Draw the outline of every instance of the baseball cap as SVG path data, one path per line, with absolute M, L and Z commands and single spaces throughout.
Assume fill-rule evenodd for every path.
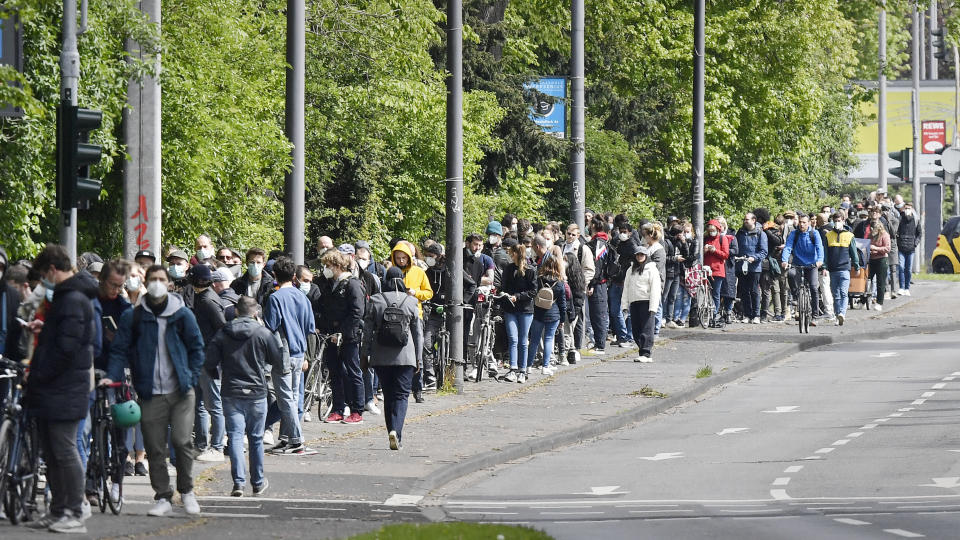
M 425 252 L 428 253 L 438 255 L 443 255 L 444 249 L 443 245 L 439 243 L 433 243 L 425 248 Z
M 338 246 L 337 250 L 344 254 L 353 255 L 355 254 L 355 250 L 354 246 L 348 243 L 345 243 Z
M 370 250 L 370 247 L 368 242 L 364 240 L 360 240 L 354 243 L 355 250 L 356 249 L 365 249 Z
M 489 234 L 503 236 L 503 231 L 502 224 L 497 221 L 490 221 L 486 229 L 486 234 Z
M 167 260 L 174 258 L 180 258 L 186 261 L 190 261 L 190 257 L 184 250 L 176 249 L 172 251 L 167 255 Z
M 152 251 L 148 250 L 139 250 L 134 257 L 134 259 L 143 257 L 152 259 L 155 263 L 156 259 L 156 255 Z
M 213 282 L 229 282 L 234 280 L 233 276 L 229 270 L 225 268 L 220 268 L 210 274 Z
M 212 272 L 209 266 L 205 264 L 198 264 L 193 267 L 191 271 L 194 282 L 203 282 L 212 281 Z

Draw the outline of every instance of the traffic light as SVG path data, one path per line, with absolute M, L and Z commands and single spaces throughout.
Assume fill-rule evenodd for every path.
M 939 170 L 935 171 L 935 176 L 945 180 L 946 173 L 942 163 L 942 159 L 936 159 L 934 162 L 935 166 L 939 167 Z M 940 148 L 935 151 L 935 154 L 942 155 L 945 150 L 951 146 L 947 145 Z
M 72 208 L 88 208 L 91 201 L 98 199 L 102 186 L 101 180 L 89 178 L 89 166 L 99 162 L 103 151 L 99 145 L 89 144 L 89 131 L 101 128 L 102 118 L 102 111 L 79 108 L 72 105 L 64 104 L 58 107 L 57 124 L 57 205 L 61 210 L 68 211 Z
M 931 30 L 932 43 L 935 50 L 934 55 L 938 60 L 947 60 L 947 52 L 944 40 L 944 33 L 943 29 Z
M 895 161 L 900 161 L 900 166 L 889 168 L 889 173 L 898 178 L 905 183 L 909 181 L 910 173 L 910 148 L 906 148 L 898 151 L 889 153 L 889 157 Z

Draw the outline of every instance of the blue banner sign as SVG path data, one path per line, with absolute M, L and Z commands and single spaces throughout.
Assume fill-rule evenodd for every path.
M 530 113 L 530 118 L 546 133 L 561 139 L 565 138 L 566 128 L 566 113 L 567 81 L 565 77 L 546 77 L 523 85 L 528 92 L 532 101 Z

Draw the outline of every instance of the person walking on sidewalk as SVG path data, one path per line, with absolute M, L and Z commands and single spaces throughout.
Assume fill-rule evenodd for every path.
M 29 328 L 40 333 L 32 359 L 26 395 L 26 408 L 38 421 L 40 444 L 47 467 L 51 499 L 47 514 L 31 524 L 31 528 L 67 533 L 86 533 L 84 522 L 89 514 L 84 511 L 84 472 L 77 446 L 78 426 L 89 408 L 88 401 L 92 387 L 92 370 L 98 323 L 92 302 L 98 295 L 98 283 L 88 272 L 75 272 L 69 254 L 61 245 L 47 245 L 34 262 L 34 269 L 53 298 L 43 321 L 34 321 Z
M 202 370 L 197 390 L 198 400 L 201 400 L 210 422 L 210 430 L 208 434 L 206 422 L 196 420 L 194 439 L 197 446 L 202 449 L 196 460 L 203 462 L 224 462 L 224 447 L 225 423 L 221 397 L 220 378 L 210 378 L 206 372 Z M 226 324 L 225 307 L 216 291 L 212 288 L 213 274 L 209 266 L 199 263 L 191 269 L 190 277 L 194 290 L 194 313 L 205 344 L 209 344 L 220 329 Z M 202 236 L 197 240 L 198 244 L 202 241 Z
M 660 276 L 655 264 L 648 262 L 649 250 L 646 246 L 636 246 L 634 250 L 633 259 L 625 277 L 624 300 L 630 312 L 633 335 L 639 348 L 639 354 L 635 361 L 646 363 L 652 362 L 652 350 L 655 337 L 654 335 L 655 317 L 660 305 L 662 286 Z
M 168 292 L 170 277 L 164 266 L 154 265 L 146 270 L 147 296 L 136 308 L 123 314 L 110 354 L 108 377 L 101 380 L 102 384 L 108 384 L 115 380 L 124 380 L 124 368 L 129 368 L 141 409 L 141 425 L 149 468 L 149 477 L 157 502 L 147 513 L 152 516 L 165 516 L 171 512 L 173 492 L 166 464 L 168 453 L 168 434 L 175 456 L 177 490 L 188 514 L 195 515 L 201 511 L 193 491 L 192 469 L 195 455 L 190 439 L 194 429 L 195 389 L 204 360 L 204 343 L 194 315 L 178 294 Z
M 384 399 L 384 417 L 391 451 L 402 449 L 403 426 L 414 375 L 421 369 L 423 349 L 422 328 L 416 298 L 408 294 L 402 271 L 395 266 L 388 269 L 382 293 L 373 296 L 370 316 L 367 320 L 370 352 L 370 363 L 377 373 L 383 389 Z
M 267 367 L 282 366 L 284 359 L 282 347 L 277 335 L 271 332 L 256 320 L 258 305 L 252 297 L 243 297 L 238 300 L 236 318 L 225 326 L 207 346 L 204 368 L 210 379 L 219 379 L 228 439 L 227 449 L 231 464 L 231 474 L 233 481 L 232 496 L 242 497 L 246 480 L 243 439 L 245 434 L 248 445 L 250 478 L 255 496 L 262 495 L 268 486 L 263 464 L 264 456 L 263 438 L 267 408 L 268 387 L 266 377 Z
M 897 235 L 899 251 L 899 262 L 898 271 L 900 275 L 901 290 L 897 293 L 904 296 L 910 296 L 910 289 L 912 278 L 913 263 L 916 248 L 919 244 L 922 234 L 922 227 L 912 204 L 906 203 L 903 208 Z
M 851 268 L 855 271 L 860 268 L 857 250 L 853 233 L 844 229 L 843 213 L 835 212 L 831 217 L 831 228 L 825 234 L 824 264 L 830 275 L 830 286 L 832 290 L 835 316 L 840 327 L 844 324 L 846 311 L 848 304 L 848 295 L 850 280 Z
M 300 455 L 308 455 L 313 452 L 303 444 L 301 421 L 298 411 L 297 398 L 307 347 L 307 335 L 316 331 L 313 311 L 307 297 L 292 284 L 296 271 L 296 265 L 291 258 L 279 257 L 273 266 L 273 272 L 280 288 L 268 297 L 263 311 L 265 327 L 269 330 L 278 334 L 287 357 L 286 362 L 274 367 L 272 377 L 276 398 L 276 411 L 272 417 L 280 419 L 280 439 L 272 449 L 272 453 Z M 268 416 L 267 423 L 272 426 L 273 422 Z

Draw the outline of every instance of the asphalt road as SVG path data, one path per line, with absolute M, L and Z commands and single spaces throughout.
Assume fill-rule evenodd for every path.
M 956 427 L 960 393 L 959 333 L 933 335 L 905 335 L 899 339 L 839 345 L 798 354 L 750 377 L 714 391 L 705 399 L 595 440 L 516 462 L 458 482 L 441 506 L 450 520 L 526 523 L 545 530 L 559 539 L 588 538 L 960 538 L 960 436 Z

